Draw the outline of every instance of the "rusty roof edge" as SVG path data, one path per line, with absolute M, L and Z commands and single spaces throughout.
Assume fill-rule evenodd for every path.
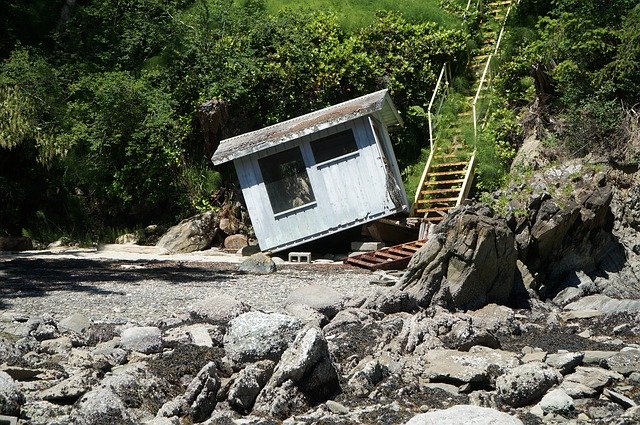
M 391 123 L 384 122 L 387 126 L 396 124 L 403 125 L 403 121 L 396 109 L 390 97 L 387 88 L 373 93 L 319 110 L 297 117 L 282 122 L 274 125 L 281 125 L 290 122 L 302 121 L 319 113 L 327 110 L 336 109 L 344 105 L 366 97 L 371 97 L 380 96 L 380 98 L 363 107 L 349 114 L 338 117 L 328 121 L 325 121 L 298 131 L 294 131 L 274 140 L 267 140 L 255 143 L 246 148 L 233 151 L 229 149 L 223 149 L 223 141 L 227 146 L 252 134 L 264 131 L 272 126 L 267 127 L 247 133 L 223 140 L 218 149 L 211 158 L 212 162 L 217 165 L 255 153 L 270 147 L 276 146 L 301 137 L 354 120 L 361 117 L 383 109 L 389 108 L 396 119 L 396 123 L 390 122 Z

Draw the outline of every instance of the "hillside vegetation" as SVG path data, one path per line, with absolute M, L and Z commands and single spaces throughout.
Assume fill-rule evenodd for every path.
M 172 223 L 193 213 L 216 207 L 215 190 L 234 181 L 232 169 L 214 170 L 205 151 L 196 107 L 213 97 L 226 101 L 229 118 L 223 136 L 242 133 L 376 90 L 388 88 L 407 125 L 393 137 L 400 166 L 408 177 L 427 144 L 427 122 L 419 109 L 428 102 L 443 62 L 451 63 L 455 88 L 468 86 L 467 61 L 478 42 L 477 24 L 482 12 L 462 13 L 465 2 L 329 2 L 296 3 L 283 1 L 160 0 L 81 2 L 71 8 L 65 0 L 28 2 L 9 1 L 0 14 L 0 234 L 25 235 L 47 242 L 63 236 L 86 240 L 110 239 L 115 233 L 153 223 Z M 639 99 L 639 7 L 627 0 L 617 0 L 606 6 L 595 0 L 551 2 L 523 0 L 509 23 L 501 64 L 496 65 L 491 115 L 481 139 L 493 168 L 480 176 L 479 189 L 498 187 L 522 138 L 518 120 L 524 108 L 538 99 L 536 112 L 548 142 L 577 155 L 624 138 L 630 109 Z

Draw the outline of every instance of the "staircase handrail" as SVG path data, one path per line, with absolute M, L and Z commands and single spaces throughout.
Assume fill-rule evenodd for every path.
M 477 108 L 477 103 L 481 94 L 483 86 L 485 83 L 492 58 L 497 55 L 501 42 L 504 32 L 506 23 L 513 4 L 512 2 L 507 9 L 502 23 L 500 32 L 493 53 L 489 55 L 485 64 L 484 70 L 476 92 L 476 94 L 472 103 L 473 122 L 474 132 L 474 141 L 477 141 L 477 127 L 478 123 Z M 519 4 L 520 0 L 515 0 L 515 5 Z M 490 80 L 487 84 L 489 85 L 491 82 Z
M 449 79 L 447 75 L 447 71 L 448 63 L 444 63 L 442 67 L 434 90 L 430 101 L 428 107 L 427 113 L 428 117 L 429 135 L 430 147 L 430 151 L 433 151 L 434 147 L 434 127 L 432 119 L 432 109 L 444 76 L 445 86 L 445 90 L 449 91 L 448 90 L 449 84 Z M 444 97 L 442 97 L 436 115 L 439 114 L 441 108 L 444 101 Z
M 415 216 L 418 204 L 418 201 L 420 197 L 422 188 L 423 188 L 428 172 L 434 157 L 435 150 L 431 149 L 427 162 L 424 169 L 418 186 L 414 197 L 414 201 L 412 207 L 412 216 Z

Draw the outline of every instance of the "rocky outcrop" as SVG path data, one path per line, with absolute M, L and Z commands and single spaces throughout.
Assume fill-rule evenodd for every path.
M 169 253 L 185 253 L 207 249 L 212 246 L 216 237 L 219 226 L 219 218 L 214 212 L 206 212 L 182 221 L 177 225 L 172 227 L 161 237 L 155 246 L 166 249 Z
M 506 303 L 512 291 L 516 266 L 516 253 L 513 233 L 507 226 L 505 221 L 491 217 L 491 213 L 485 209 L 466 207 L 453 212 L 430 235 L 428 241 L 413 257 L 404 276 L 396 287 L 409 293 L 420 306 L 441 305 L 451 309 L 472 309 L 479 308 L 489 303 Z

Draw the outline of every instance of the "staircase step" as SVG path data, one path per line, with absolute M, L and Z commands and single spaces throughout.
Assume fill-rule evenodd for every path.
M 456 192 L 459 192 L 461 188 L 459 187 L 457 188 L 447 188 L 441 189 L 427 190 L 423 190 L 419 192 L 424 195 L 440 194 Z
M 442 163 L 438 164 L 432 164 L 431 167 L 436 168 L 455 167 L 461 166 L 464 165 L 464 166 L 468 165 L 468 162 L 466 161 L 461 161 L 459 162 Z
M 416 202 L 422 204 L 427 204 L 451 202 L 457 202 L 458 198 L 459 197 L 452 197 L 450 198 L 438 198 L 424 199 L 420 199 Z
M 443 185 L 450 184 L 463 183 L 465 179 L 454 179 L 450 180 L 439 180 L 425 181 L 424 186 L 422 187 L 430 186 Z
M 502 0 L 504 1 L 498 1 L 489 3 L 485 6 L 492 8 L 499 6 L 503 6 L 511 4 L 511 0 Z
M 445 171 L 441 172 L 429 173 L 430 176 L 439 176 L 454 175 L 458 175 L 463 174 L 467 171 L 463 169 L 464 170 Z
M 453 207 L 448 206 L 446 207 L 437 207 L 422 209 L 418 209 L 417 212 L 420 213 L 438 212 L 443 211 L 448 211 L 452 209 Z

